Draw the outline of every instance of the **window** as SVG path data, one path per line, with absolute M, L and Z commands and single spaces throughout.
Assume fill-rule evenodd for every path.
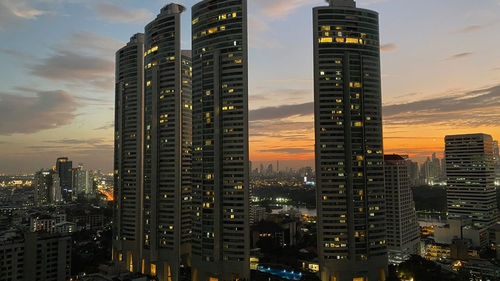
M 319 43 L 331 43 L 333 42 L 333 38 L 329 37 L 321 37 L 323 38 L 319 38 Z
M 352 43 L 357 44 L 359 43 L 359 39 L 355 38 L 346 38 L 346 43 Z

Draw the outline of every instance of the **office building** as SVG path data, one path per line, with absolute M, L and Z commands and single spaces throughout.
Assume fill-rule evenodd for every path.
M 34 201 L 36 207 L 44 206 L 50 204 L 55 204 L 61 202 L 62 200 L 60 181 L 59 175 L 56 171 L 52 170 L 41 170 L 36 172 L 34 178 Z
M 249 280 L 249 165 L 248 142 L 248 73 L 247 0 L 203 0 L 192 7 L 193 100 L 193 215 L 192 258 L 192 277 L 193 281 L 224 280 Z
M 57 281 L 70 280 L 71 262 L 71 236 L 64 234 L 49 234 L 27 233 L 20 233 L 16 231 L 9 231 L 0 234 L 0 281 L 18 280 L 27 281 L 37 280 L 52 281 Z
M 49 203 L 49 194 L 52 183 L 52 176 L 50 171 L 46 171 L 42 170 L 35 173 L 33 185 L 34 185 L 34 196 L 35 206 L 39 207 L 45 205 Z
M 143 189 L 141 177 L 142 166 L 143 134 L 144 66 L 144 34 L 136 34 L 130 38 L 130 42 L 116 53 L 115 134 L 114 177 L 114 197 L 115 201 L 113 228 L 114 237 L 113 242 L 113 258 L 121 269 L 131 271 L 139 269 L 141 265 L 142 233 L 142 199 Z
M 75 199 L 81 196 L 87 197 L 94 193 L 93 189 L 94 185 L 92 175 L 89 170 L 84 170 L 83 164 L 79 164 L 79 166 L 73 169 L 72 174 L 72 182 L 73 198 Z
M 354 0 L 330 0 L 328 6 L 317 7 L 313 9 L 314 42 L 314 55 L 316 180 L 318 209 L 318 251 L 321 281 L 366 281 L 385 280 L 387 270 L 386 225 L 381 109 L 381 86 L 379 24 L 378 13 L 357 7 Z
M 62 197 L 64 201 L 69 202 L 73 200 L 72 187 L 72 161 L 71 161 L 66 157 L 61 157 L 57 159 L 56 164 L 56 170 L 54 170 L 58 173 L 60 180 L 59 182 L 61 187 L 61 191 Z
M 181 15 L 185 8 L 176 4 L 170 4 L 162 8 L 158 17 L 145 27 L 145 49 L 144 53 L 145 79 L 144 146 L 144 180 L 143 246 L 142 273 L 158 276 L 159 280 L 179 280 L 181 268 L 188 265 L 190 249 L 191 209 L 191 181 L 190 177 L 192 140 L 191 139 L 191 64 L 190 51 L 181 51 Z
M 494 183 L 495 175 L 495 171 L 493 147 L 493 140 L 490 135 L 482 134 L 469 134 L 465 135 L 454 135 L 445 137 L 445 149 L 447 184 L 447 197 L 448 217 L 451 219 L 471 220 L 474 226 L 478 228 L 485 228 L 497 223 L 498 219 L 498 211 L 496 197 L 496 192 Z
M 398 264 L 410 258 L 411 255 L 416 255 L 420 254 L 420 231 L 416 215 L 415 204 L 410 186 L 410 179 L 409 175 L 410 165 L 409 161 L 398 155 L 384 155 L 386 202 L 387 240 L 389 262 L 393 264 Z

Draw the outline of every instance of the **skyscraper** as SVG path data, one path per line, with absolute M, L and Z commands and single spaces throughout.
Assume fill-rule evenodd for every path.
M 144 85 L 144 34 L 136 34 L 130 38 L 130 42 L 116 53 L 115 134 L 114 177 L 114 195 L 115 201 L 113 228 L 114 235 L 113 244 L 113 257 L 122 270 L 127 270 L 131 271 L 139 269 L 140 264 L 143 234 L 142 229 L 142 200 L 143 188 L 141 179 L 142 175 L 143 115 Z
M 489 135 L 481 134 L 470 134 L 466 135 L 461 135 L 445 136 L 445 143 L 446 171 L 447 179 L 447 197 L 448 217 L 451 219 L 470 219 L 474 225 L 479 228 L 485 228 L 497 223 L 498 217 L 498 213 L 494 180 L 495 177 L 494 168 L 493 138 Z
M 61 193 L 64 201 L 68 202 L 73 200 L 72 199 L 73 194 L 72 191 L 72 161 L 71 161 L 66 157 L 61 157 L 57 159 L 56 166 L 56 171 L 59 175 L 60 179 L 60 185 L 62 190 Z
M 192 7 L 193 86 L 193 204 L 192 279 L 196 281 L 221 280 L 249 280 L 249 186 L 248 125 L 247 4 L 246 0 L 204 0 Z
M 407 260 L 410 256 L 419 254 L 420 240 L 420 231 L 416 215 L 415 204 L 410 186 L 410 176 L 409 178 L 410 163 L 399 155 L 384 155 L 385 180 L 386 200 L 387 234 L 387 239 L 389 262 L 397 264 Z
M 73 197 L 76 198 L 80 196 L 86 196 L 90 195 L 93 191 L 93 179 L 92 179 L 90 171 L 86 170 L 84 170 L 83 164 L 79 164 L 78 167 L 73 169 L 72 174 L 72 183 Z
M 188 265 L 190 250 L 191 208 L 191 180 L 190 176 L 192 143 L 191 136 L 191 64 L 190 51 L 181 51 L 181 14 L 185 9 L 182 5 L 170 4 L 161 9 L 160 14 L 145 27 L 145 49 L 144 53 L 145 79 L 144 140 L 144 212 L 143 223 L 144 235 L 142 244 L 143 248 L 142 272 L 158 276 L 159 280 L 179 280 L 181 265 Z
M 316 152 L 316 169 L 318 216 L 318 251 L 322 281 L 364 281 L 385 280 L 387 263 L 385 201 L 382 136 L 380 54 L 378 14 L 373 11 L 357 8 L 354 0 L 330 0 L 328 6 L 313 8 L 314 42 L 315 124 Z
M 52 183 L 52 176 L 50 171 L 47 171 L 41 170 L 37 172 L 36 171 L 34 178 L 34 196 L 35 206 L 39 207 L 48 204 L 50 199 L 49 194 L 50 196 L 50 190 Z

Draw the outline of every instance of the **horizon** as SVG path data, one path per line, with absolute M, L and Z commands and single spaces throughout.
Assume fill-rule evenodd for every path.
M 135 2 L 131 0 L 117 1 L 47 0 L 0 0 L 0 34 L 4 39 L 0 51 L 2 82 L 0 89 L 0 116 L 4 121 L 0 128 L 0 173 L 21 174 L 51 167 L 59 156 L 68 156 L 75 164 L 82 163 L 87 167 L 108 172 L 113 170 L 114 53 L 156 16 L 167 1 Z M 381 21 L 382 53 L 382 93 L 384 109 L 384 154 L 406 154 L 419 163 L 435 152 L 442 158 L 445 135 L 471 133 L 489 133 L 496 140 L 500 139 L 500 58 L 494 46 L 498 46 L 500 26 L 497 16 L 500 11 L 500 1 L 486 0 L 471 6 L 468 0 L 429 1 L 391 0 L 381 1 L 357 1 L 357 6 L 379 12 Z M 312 36 L 312 7 L 327 4 L 322 0 L 249 0 L 249 45 L 250 160 L 256 165 L 279 161 L 282 167 L 314 167 Z M 190 8 L 197 0 L 176 1 L 189 8 L 183 15 L 183 48 L 190 48 Z M 443 17 L 449 22 L 443 25 Z

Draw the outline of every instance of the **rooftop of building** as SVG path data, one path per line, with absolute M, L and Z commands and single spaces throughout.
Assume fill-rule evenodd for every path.
M 356 2 L 353 0 L 326 0 L 326 2 L 328 2 L 330 6 L 343 7 L 356 7 Z

